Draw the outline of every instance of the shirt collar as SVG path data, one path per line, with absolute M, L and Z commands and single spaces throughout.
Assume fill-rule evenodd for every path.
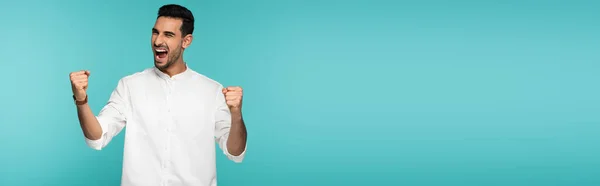
M 186 68 L 186 70 L 182 72 L 171 77 L 167 74 L 159 70 L 158 68 L 154 67 L 153 68 L 155 73 L 161 78 L 167 80 L 179 80 L 184 79 L 189 77 L 191 73 L 191 70 L 187 64 L 185 64 Z

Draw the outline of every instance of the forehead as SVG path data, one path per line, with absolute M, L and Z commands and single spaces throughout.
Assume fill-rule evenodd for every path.
M 166 17 L 158 17 L 156 21 L 154 27 L 154 29 L 156 29 L 160 32 L 165 32 L 167 31 L 175 33 L 180 33 L 180 28 L 182 24 L 183 23 L 181 19 Z

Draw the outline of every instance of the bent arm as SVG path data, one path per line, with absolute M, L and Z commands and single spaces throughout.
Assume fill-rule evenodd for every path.
M 219 92 L 217 95 L 217 101 L 216 99 L 217 106 L 215 116 L 215 135 L 216 141 L 223 152 L 229 159 L 237 163 L 241 163 L 244 159 L 247 145 L 246 140 L 247 133 L 245 125 L 241 115 L 234 111 L 233 114 L 227 105 L 223 94 Z
M 86 138 L 92 140 L 97 140 L 101 138 L 103 131 L 100 124 L 97 119 L 95 115 L 93 113 L 88 103 L 86 103 L 81 105 L 77 105 L 77 112 L 80 125 L 83 133 Z
M 119 134 L 125 126 L 126 122 L 126 114 L 128 110 L 127 94 L 128 92 L 122 80 L 120 80 L 114 91 L 113 91 L 107 104 L 103 107 L 98 116 L 94 115 L 88 103 L 82 105 L 78 105 L 77 108 L 78 116 L 81 128 L 84 135 L 86 144 L 93 149 L 100 150 L 108 145 L 112 138 Z
M 227 148 L 230 154 L 235 156 L 239 156 L 240 155 L 244 152 L 246 147 L 247 133 L 246 129 L 241 112 L 240 110 L 231 110 L 231 126 L 228 139 L 227 140 Z

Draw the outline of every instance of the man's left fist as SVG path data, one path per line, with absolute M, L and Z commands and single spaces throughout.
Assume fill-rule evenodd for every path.
M 223 88 L 222 91 L 225 96 L 226 103 L 229 107 L 232 110 L 237 111 L 241 110 L 243 93 L 243 89 L 241 87 L 237 86 L 231 86 L 229 87 Z

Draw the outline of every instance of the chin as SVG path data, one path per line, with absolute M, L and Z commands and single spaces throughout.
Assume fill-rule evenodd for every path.
M 163 63 L 165 64 L 155 61 L 154 66 L 155 64 L 155 67 L 162 70 L 163 69 L 165 69 L 169 67 L 169 63 Z

